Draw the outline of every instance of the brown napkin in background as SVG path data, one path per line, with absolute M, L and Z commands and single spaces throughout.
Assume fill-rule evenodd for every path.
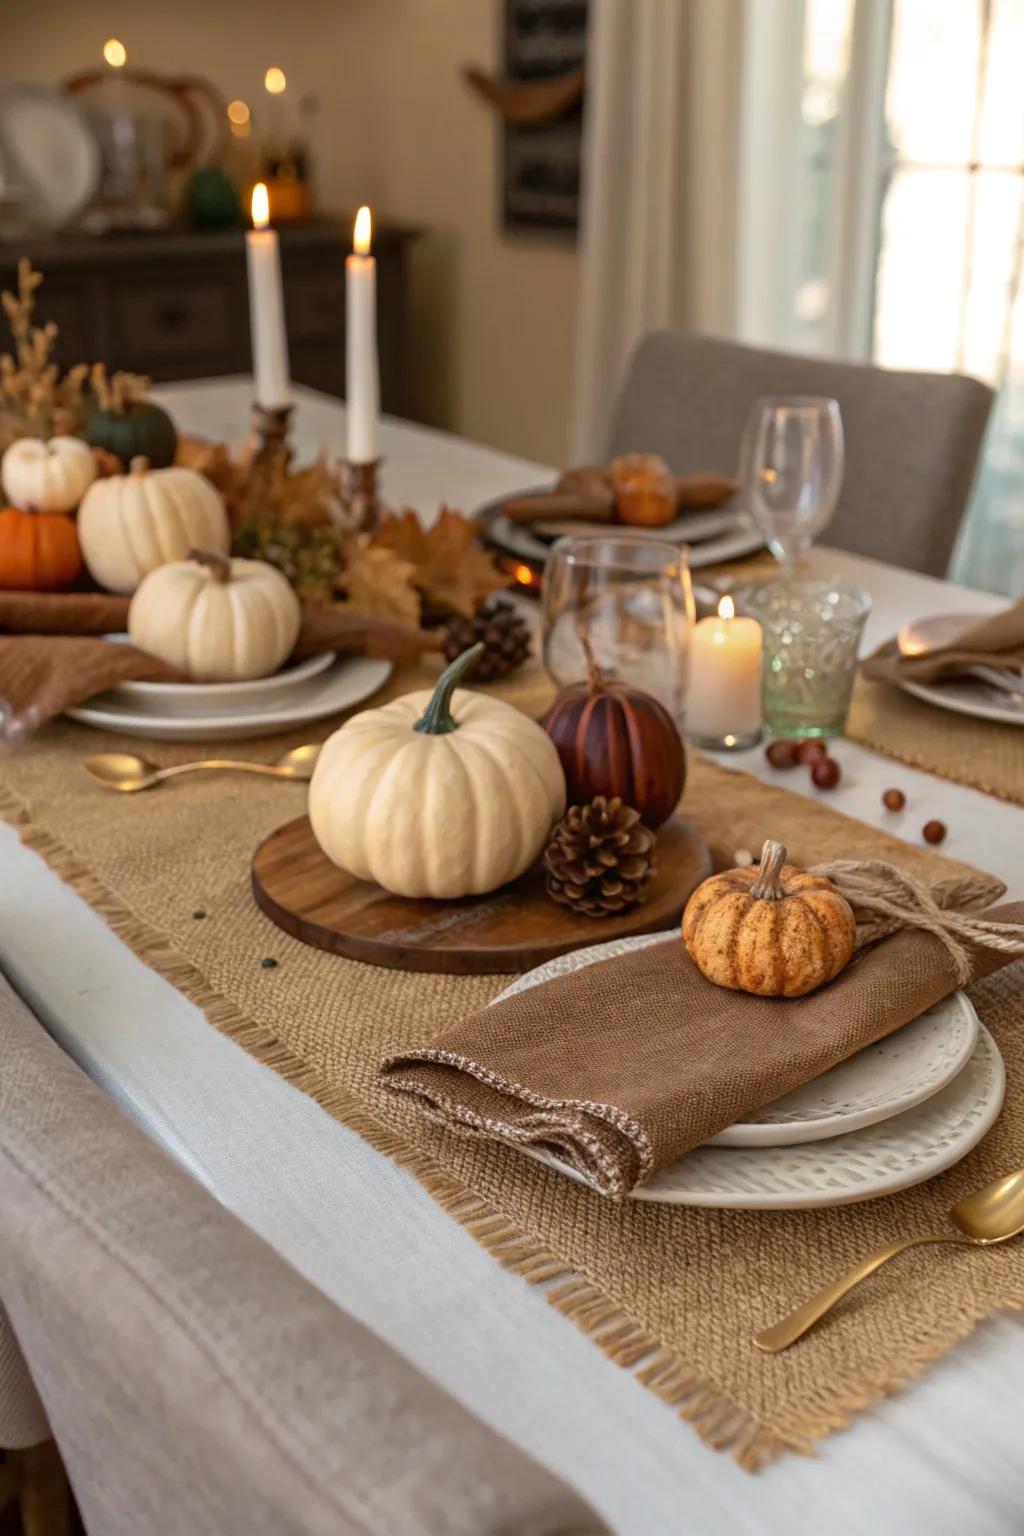
M 73 594 L 0 593 L 0 739 L 12 742 L 24 739 L 50 718 L 124 681 L 182 681 L 173 668 L 130 645 L 100 639 L 103 634 L 124 631 L 129 598 L 97 593 Z M 417 661 L 425 652 L 440 649 L 440 632 L 426 632 L 383 618 L 339 608 L 307 609 L 292 657 L 296 660 L 326 651 L 354 652 L 399 661 Z
M 866 676 L 886 681 L 904 680 L 926 684 L 955 676 L 977 665 L 1019 670 L 1024 676 L 1024 596 L 1012 606 L 993 616 L 968 624 L 953 644 L 932 649 L 915 656 L 902 656 L 897 639 L 890 639 L 863 662 L 862 669 Z
M 427 1046 L 407 1051 L 383 1064 L 380 1083 L 392 1092 L 408 1094 L 421 1112 L 456 1131 L 551 1149 L 601 1194 L 621 1196 L 742 1116 L 782 1096 L 908 1022 L 955 989 L 954 972 L 945 947 L 931 935 L 905 930 L 858 954 L 833 983 L 801 999 L 765 999 L 716 987 L 704 979 L 677 938 L 585 967 L 479 1011 Z M 1009 956 L 975 948 L 973 979 L 980 979 L 1008 963 Z M 1024 923 L 1024 901 L 993 909 L 984 915 L 998 921 Z

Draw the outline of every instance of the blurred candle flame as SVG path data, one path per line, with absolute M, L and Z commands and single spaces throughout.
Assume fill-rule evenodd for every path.
M 103 58 L 110 67 L 116 69 L 122 68 L 126 62 L 127 55 L 125 46 L 117 38 L 110 38 L 104 42 L 102 49 Z
M 269 223 L 269 200 L 266 184 L 259 182 L 253 186 L 251 205 L 251 212 L 253 227 L 258 230 L 265 229 Z
M 727 594 L 722 597 L 718 606 L 718 614 L 721 619 L 726 620 L 730 620 L 734 618 L 735 614 L 735 606 L 733 598 Z
M 365 256 L 369 254 L 371 247 L 372 225 L 371 212 L 369 207 L 364 205 L 359 208 L 354 225 L 353 248 L 355 254 Z
M 265 71 L 264 85 L 267 92 L 275 95 L 283 93 L 286 89 L 287 82 L 284 71 L 276 66 L 271 66 Z

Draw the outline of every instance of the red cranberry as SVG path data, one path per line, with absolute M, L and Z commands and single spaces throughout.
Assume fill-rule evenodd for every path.
M 801 741 L 796 748 L 796 759 L 802 764 L 809 764 L 828 756 L 827 746 L 820 740 L 815 739 Z
M 811 764 L 811 779 L 817 788 L 826 790 L 834 788 L 839 782 L 841 777 L 841 771 L 839 763 L 826 754 L 815 759 Z
M 944 841 L 947 834 L 947 829 L 944 823 L 939 820 L 931 820 L 923 826 L 922 835 L 925 841 L 931 844 L 939 844 Z
M 765 756 L 773 768 L 784 770 L 792 769 L 798 764 L 797 743 L 787 740 L 780 739 L 771 742 L 765 749 Z
M 882 802 L 886 809 L 895 812 L 901 811 L 905 807 L 906 801 L 905 793 L 896 788 L 889 788 L 882 794 Z

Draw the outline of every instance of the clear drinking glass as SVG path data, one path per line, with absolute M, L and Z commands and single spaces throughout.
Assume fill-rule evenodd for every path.
M 755 404 L 745 431 L 742 453 L 742 474 L 748 507 L 756 524 L 789 577 L 794 576 L 797 559 L 827 525 L 835 510 L 842 482 L 844 462 L 843 434 L 839 404 L 833 399 L 811 397 L 763 398 Z
M 860 637 L 872 603 L 867 593 L 831 580 L 779 581 L 746 589 L 742 594 L 743 610 L 758 619 L 763 629 L 763 703 L 765 728 L 773 736 L 795 739 L 832 737 L 843 735 L 857 666 Z
M 545 666 L 559 687 L 578 682 L 588 676 L 587 645 L 601 670 L 611 678 L 631 683 L 660 699 L 681 729 L 685 718 L 689 636 L 696 615 L 686 549 L 648 538 L 573 535 L 556 541 L 547 559 L 543 583 L 543 650 Z

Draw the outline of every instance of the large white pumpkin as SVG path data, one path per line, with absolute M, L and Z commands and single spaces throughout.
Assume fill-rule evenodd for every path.
M 197 682 L 229 682 L 265 677 L 276 671 L 293 650 L 301 622 L 300 604 L 288 581 L 277 569 L 263 561 L 235 559 L 199 551 L 188 560 L 162 565 L 144 577 L 131 600 L 128 617 L 128 634 L 134 645 L 171 665 Z
M 96 477 L 96 463 L 91 447 L 78 437 L 58 436 L 47 440 L 32 438 L 18 439 L 7 448 L 0 463 L 0 476 L 7 499 L 15 507 L 32 512 L 64 514 L 75 509 Z
M 507 703 L 454 687 L 483 649 L 478 645 L 457 658 L 442 676 L 434 692 L 414 691 L 378 709 L 366 710 L 345 723 L 323 746 L 309 789 L 309 813 L 315 838 L 328 857 L 348 873 L 406 897 L 452 898 L 488 892 L 518 877 L 536 861 L 565 806 L 565 780 L 556 750 L 540 726 Z
M 230 529 L 222 497 L 209 481 L 197 471 L 177 466 L 151 471 L 146 459 L 133 459 L 130 474 L 97 480 L 89 489 L 80 506 L 78 520 L 79 539 L 86 566 L 99 585 L 112 592 L 132 593 L 146 574 L 167 563 L 182 560 L 193 547 L 227 555 L 230 548 Z

